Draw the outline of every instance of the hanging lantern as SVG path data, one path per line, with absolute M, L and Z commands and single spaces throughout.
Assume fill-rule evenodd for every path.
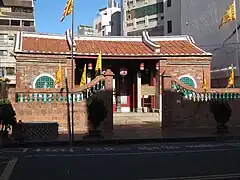
M 125 76 L 127 75 L 127 69 L 125 68 L 121 68 L 120 71 L 120 75 L 124 77 Z
M 140 70 L 144 70 L 144 63 L 141 63 L 140 66 Z
M 156 63 L 156 70 L 159 70 L 159 63 Z
M 88 70 L 92 70 L 92 63 L 88 63 Z

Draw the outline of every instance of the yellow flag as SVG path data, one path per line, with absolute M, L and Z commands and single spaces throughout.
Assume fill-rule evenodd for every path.
M 65 18 L 65 17 L 71 14 L 73 10 L 73 0 L 67 0 L 67 4 L 65 6 L 64 11 L 62 17 L 60 21 L 61 23 Z
M 205 91 L 207 88 L 207 83 L 204 72 L 203 70 L 203 86 L 202 87 Z
M 219 29 L 224 25 L 229 22 L 236 20 L 236 4 L 235 0 L 233 0 L 233 1 L 229 6 L 227 10 L 222 18 L 221 22 L 219 26 Z
M 6 16 L 2 13 L 2 9 L 0 7 L 0 16 Z
M 84 85 L 86 85 L 86 65 L 85 63 L 84 68 L 81 79 L 80 86 L 80 87 Z
M 61 81 L 61 65 L 59 62 L 58 67 L 56 74 L 55 85 L 60 83 Z
M 231 73 L 228 81 L 228 85 L 227 88 L 233 87 L 234 85 L 234 79 L 235 75 L 234 74 L 234 69 L 232 64 L 231 66 Z
M 95 71 L 96 73 L 97 74 L 102 71 L 102 55 L 101 51 L 100 51 L 97 59 Z

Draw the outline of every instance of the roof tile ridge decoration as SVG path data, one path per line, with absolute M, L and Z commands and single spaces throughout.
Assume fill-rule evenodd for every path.
M 76 43 L 74 38 L 74 34 L 73 37 L 73 46 L 72 43 L 72 36 L 71 29 L 67 29 L 66 34 L 66 39 L 68 43 L 70 51 L 72 46 L 73 48 L 74 53 L 76 50 Z
M 20 31 L 16 33 L 15 36 L 14 51 L 15 52 L 22 52 L 22 46 L 23 36 L 23 32 Z
M 142 32 L 142 39 L 143 43 L 147 46 L 153 51 L 156 53 L 160 53 L 160 45 L 156 44 L 151 40 L 147 31 L 146 30 Z
M 212 53 L 206 51 L 196 45 L 194 40 L 192 36 L 190 36 L 186 35 L 187 39 L 191 44 L 192 45 L 197 49 L 201 51 L 203 55 L 204 54 L 207 55 L 212 56 Z

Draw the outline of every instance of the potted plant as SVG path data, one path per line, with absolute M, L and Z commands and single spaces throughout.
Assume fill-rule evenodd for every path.
M 215 121 L 216 119 L 217 125 L 217 133 L 228 133 L 228 126 L 226 124 L 230 119 L 232 112 L 232 110 L 228 103 L 229 102 L 223 101 L 212 101 L 210 104 L 211 111 L 213 114 Z
M 104 104 L 104 101 L 96 96 L 97 95 L 93 95 L 90 99 L 88 103 L 87 104 L 88 121 L 90 122 L 91 128 L 89 130 L 89 136 L 97 137 L 101 137 L 101 131 L 98 130 L 98 128 L 105 119 L 107 115 L 107 110 Z
M 0 133 L 0 137 L 1 141 L 3 144 L 9 141 L 8 134 L 9 130 L 11 130 L 11 125 L 12 127 L 15 123 L 16 125 L 16 117 L 15 119 L 16 114 L 12 106 L 12 105 L 8 99 L 8 86 L 7 82 L 9 82 L 9 80 L 8 79 L 0 78 L 0 122 L 1 126 Z

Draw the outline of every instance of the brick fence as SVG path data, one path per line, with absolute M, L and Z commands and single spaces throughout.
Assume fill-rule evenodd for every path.
M 17 115 L 17 120 L 21 120 L 24 122 L 44 122 L 42 121 L 51 122 L 57 122 L 59 125 L 59 132 L 67 132 L 67 108 L 65 100 L 62 101 L 55 97 L 61 97 L 64 99 L 66 98 L 66 92 L 60 93 L 60 89 L 41 89 L 21 88 L 17 88 L 10 91 L 9 96 Z M 87 91 L 101 81 L 105 81 L 104 90 L 95 93 L 100 98 L 104 100 L 105 105 L 108 110 L 108 114 L 106 119 L 102 128 L 107 129 L 113 129 L 113 119 L 112 100 L 113 94 L 112 90 L 113 86 L 113 74 L 111 70 L 107 70 L 104 76 L 99 76 L 97 77 L 87 85 L 81 87 L 77 87 L 73 90 L 74 94 L 78 94 L 82 92 Z M 87 118 L 86 97 L 80 101 L 74 102 L 74 119 L 75 131 L 85 133 L 89 128 Z M 23 94 L 27 97 L 20 102 L 16 101 L 18 94 Z M 55 99 L 44 101 L 44 96 L 49 98 L 49 94 L 54 95 Z M 42 94 L 41 98 L 37 100 L 34 96 L 36 94 Z
M 163 94 L 163 116 L 162 123 L 163 127 L 167 128 L 171 127 L 172 128 L 189 128 L 212 127 L 216 127 L 216 122 L 210 110 L 210 102 L 205 100 L 203 101 L 195 101 L 186 99 L 178 92 L 174 92 L 172 89 L 171 82 L 174 81 L 178 84 L 183 88 L 187 90 L 192 91 L 196 93 L 208 93 L 221 94 L 225 93 L 240 94 L 240 89 L 236 88 L 219 88 L 213 89 L 207 88 L 206 92 L 201 88 L 193 88 L 186 85 L 181 82 L 177 79 L 170 76 L 165 75 L 163 78 L 164 89 Z M 229 126 L 240 126 L 239 110 L 240 102 L 240 98 L 230 98 L 226 100 L 229 104 L 232 109 L 232 115 L 230 120 L 228 123 Z

